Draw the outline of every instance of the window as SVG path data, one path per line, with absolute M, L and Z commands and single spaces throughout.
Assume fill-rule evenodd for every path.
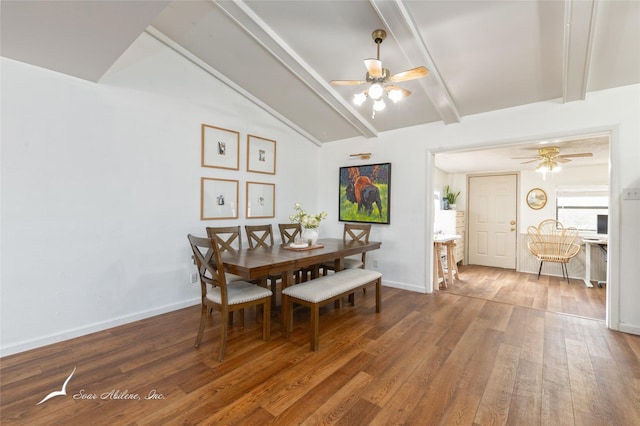
M 608 190 L 607 186 L 595 185 L 593 186 L 572 186 L 558 187 L 556 193 L 556 219 L 566 227 L 575 227 L 582 231 L 596 232 L 597 226 L 597 215 L 604 215 L 608 214 Z

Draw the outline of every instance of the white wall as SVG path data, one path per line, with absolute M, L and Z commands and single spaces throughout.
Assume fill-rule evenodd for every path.
M 556 174 L 548 174 L 544 180 L 540 173 L 533 171 L 522 171 L 520 174 L 520 195 L 518 208 L 520 212 L 519 232 L 526 234 L 528 226 L 537 225 L 543 220 L 556 217 L 556 203 L 555 196 L 557 187 L 564 185 L 609 185 L 609 169 L 608 165 L 595 165 L 597 166 L 574 167 L 566 167 L 560 172 Z M 526 195 L 532 188 L 541 188 L 547 193 L 547 203 L 543 208 L 536 210 L 529 208 L 526 202 Z
M 392 162 L 391 225 L 375 225 L 375 235 L 383 241 L 382 248 L 370 257 L 380 258 L 379 267 L 385 278 L 384 284 L 430 292 L 430 267 L 431 246 L 426 244 L 431 230 L 425 223 L 429 223 L 432 181 L 432 169 L 431 154 L 444 151 L 484 147 L 611 130 L 611 188 L 610 233 L 617 229 L 619 235 L 610 235 L 610 280 L 613 285 L 607 285 L 608 298 L 614 306 L 608 320 L 611 327 L 640 334 L 640 288 L 637 284 L 640 268 L 637 255 L 640 251 L 640 201 L 621 200 L 622 188 L 640 185 L 640 84 L 588 94 L 587 100 L 563 104 L 557 101 L 544 102 L 466 117 L 459 123 L 446 126 L 441 123 L 436 123 L 382 133 L 374 139 L 355 138 L 345 141 L 328 144 L 321 150 L 321 162 L 326 164 L 344 165 L 348 153 L 364 149 L 373 153 L 375 162 Z M 330 176 L 319 192 L 319 204 L 336 206 L 337 176 Z
M 287 222 L 295 201 L 312 211 L 316 209 L 317 165 L 315 161 L 319 148 L 151 37 L 144 33 L 100 82 L 95 84 L 7 59 L 2 58 L 2 114 L 1 353 L 5 355 L 186 306 L 199 302 L 199 284 L 189 284 L 190 254 L 186 234 L 204 235 L 205 226 Z M 240 215 L 238 221 L 199 221 L 200 178 L 204 176 L 240 180 Z M 240 131 L 240 172 L 200 167 L 200 125 L 204 123 Z M 271 220 L 245 220 L 245 181 L 276 183 L 276 218 Z M 246 133 L 277 140 L 277 174 L 273 176 L 246 172 Z

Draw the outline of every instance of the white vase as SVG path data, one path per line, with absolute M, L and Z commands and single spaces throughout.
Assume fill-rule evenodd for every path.
M 302 236 L 303 240 L 311 245 L 315 244 L 317 242 L 319 234 L 317 228 L 304 228 L 302 234 Z

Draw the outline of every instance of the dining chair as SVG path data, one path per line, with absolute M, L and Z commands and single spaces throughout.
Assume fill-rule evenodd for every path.
M 282 244 L 287 244 L 294 243 L 297 236 L 301 236 L 302 232 L 302 228 L 300 223 L 290 223 L 286 224 L 278 224 L 279 229 L 281 237 Z
M 187 235 L 198 268 L 201 286 L 201 317 L 198 332 L 194 346 L 199 348 L 207 319 L 207 313 L 210 308 L 221 312 L 221 340 L 218 361 L 223 361 L 225 355 L 228 330 L 228 322 L 225 320 L 231 312 L 244 309 L 253 306 L 262 306 L 262 339 L 267 342 L 270 337 L 270 301 L 272 297 L 272 291 L 245 281 L 227 282 L 221 257 L 222 248 L 224 240 L 216 236 L 209 238 L 204 238 Z M 245 326 L 242 322 L 241 327 Z
M 344 223 L 343 240 L 348 241 L 361 241 L 365 243 L 369 243 L 369 237 L 371 229 L 371 224 L 360 224 Z M 365 269 L 366 263 L 366 252 L 363 252 L 359 257 L 346 257 L 343 261 L 343 269 L 352 269 L 356 268 Z M 335 272 L 335 267 L 334 262 L 326 262 L 321 265 L 323 275 L 327 275 L 328 271 L 330 270 Z
M 242 250 L 241 226 L 228 226 L 226 227 L 206 227 L 206 231 L 209 238 L 219 237 L 220 241 L 220 247 L 221 253 L 228 250 L 231 251 Z M 225 273 L 226 280 L 227 282 L 240 281 L 244 281 L 244 277 L 231 273 Z
M 256 247 L 270 247 L 274 245 L 273 233 L 271 223 L 266 225 L 246 225 L 245 228 L 247 239 L 249 245 L 249 249 L 253 249 Z
M 278 224 L 282 244 L 290 244 L 295 242 L 295 238 L 302 235 L 302 227 L 300 223 L 288 223 L 286 224 Z M 311 268 L 303 268 L 298 270 L 294 274 L 295 282 L 298 283 L 302 281 L 307 281 L 308 277 L 311 272 Z
M 245 228 L 249 249 L 254 249 L 258 247 L 269 247 L 273 246 L 274 242 L 272 226 L 270 223 L 266 225 L 246 225 Z M 282 280 L 282 274 L 275 274 L 273 275 L 269 275 L 260 284 L 264 286 L 268 283 L 274 295 L 277 293 L 277 282 Z M 272 301 L 272 308 L 275 309 L 276 301 L 275 295 Z

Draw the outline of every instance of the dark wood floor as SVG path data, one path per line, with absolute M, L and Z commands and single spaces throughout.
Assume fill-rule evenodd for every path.
M 271 341 L 263 342 L 252 312 L 247 313 L 247 328 L 231 330 L 226 359 L 221 363 L 216 362 L 219 317 L 213 315 L 199 350 L 193 347 L 200 308 L 192 307 L 1 359 L 1 424 L 154 424 L 280 424 L 337 424 L 478 425 L 501 424 L 526 425 L 640 425 L 640 337 L 608 330 L 601 320 L 585 318 L 598 310 L 600 289 L 582 289 L 578 281 L 569 285 L 553 278 L 537 281 L 527 274 L 477 267 L 462 270 L 464 280 L 446 290 L 427 295 L 384 287 L 382 313 L 374 314 L 374 293 L 358 294 L 355 307 L 345 306 L 337 311 L 331 306 L 322 309 L 320 351 L 309 352 L 308 313 L 299 309 L 291 339 L 282 338 L 277 320 L 273 324 Z M 36 406 L 48 393 L 59 389 L 75 367 L 64 396 L 57 396 Z M 117 393 L 140 396 L 135 400 L 117 399 Z M 74 395 L 95 395 L 97 399 L 74 399 Z M 163 399 L 144 399 L 153 391 Z

